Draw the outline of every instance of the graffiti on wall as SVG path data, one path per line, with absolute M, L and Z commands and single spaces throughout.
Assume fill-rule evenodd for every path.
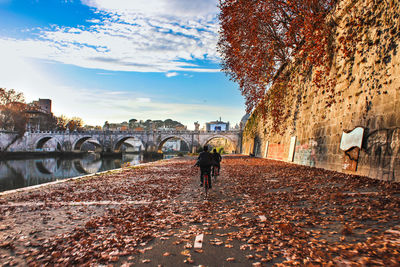
M 294 162 L 300 164 L 313 167 L 316 165 L 317 157 L 316 158 L 318 142 L 312 139 L 310 139 L 308 143 L 301 144 L 298 140 L 296 143 L 296 145 L 294 158 Z
M 363 144 L 363 149 L 366 154 L 362 162 L 365 165 L 369 166 L 369 176 L 391 181 L 395 180 L 400 181 L 400 128 L 395 128 L 393 129 L 382 129 L 370 132 L 371 133 L 366 134 Z

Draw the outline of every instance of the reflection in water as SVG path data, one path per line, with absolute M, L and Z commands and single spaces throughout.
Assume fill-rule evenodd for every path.
M 51 174 L 51 172 L 44 166 L 44 162 L 42 161 L 36 161 L 35 164 L 36 162 L 36 166 L 39 171 L 44 174 Z
M 88 154 L 81 158 L 66 159 L 62 158 L 46 158 L 24 159 L 0 161 L 0 192 L 44 183 L 62 179 L 80 176 L 87 174 L 119 168 L 125 163 L 129 163 L 131 165 L 137 165 L 143 161 L 143 154 L 123 154 L 122 158 L 101 158 L 99 154 Z

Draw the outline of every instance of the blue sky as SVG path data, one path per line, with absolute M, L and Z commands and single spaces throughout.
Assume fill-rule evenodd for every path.
M 103 125 L 104 121 L 115 122 L 127 121 L 132 118 L 141 119 L 165 119 L 169 118 L 180 121 L 192 129 L 194 120 L 202 123 L 220 118 L 233 124 L 239 122 L 245 111 L 244 102 L 236 84 L 231 82 L 220 70 L 219 57 L 216 48 L 218 37 L 217 0 L 0 0 L 0 83 L 0 87 L 9 89 L 13 88 L 24 93 L 28 102 L 40 98 L 49 98 L 53 100 L 53 111 L 56 115 L 79 116 L 89 125 Z

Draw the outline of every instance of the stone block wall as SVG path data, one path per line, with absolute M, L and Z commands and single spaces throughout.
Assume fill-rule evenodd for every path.
M 286 90 L 284 115 L 288 118 L 280 126 L 280 133 L 274 132 L 272 118 L 268 113 L 264 119 L 256 109 L 248 121 L 243 136 L 243 152 L 254 153 L 263 158 L 267 149 L 267 158 L 288 161 L 291 137 L 296 136 L 294 163 L 363 175 L 379 179 L 400 181 L 400 16 L 400 3 L 396 0 L 344 0 L 339 3 L 332 17 L 336 24 L 334 39 L 334 53 L 330 76 L 335 82 L 333 95 L 327 90 L 317 89 L 312 81 L 313 71 L 309 78 L 299 74 L 302 70 L 301 64 L 293 62 L 284 69 L 283 74 L 289 75 L 292 87 Z M 344 152 L 339 147 L 343 131 L 351 131 L 356 127 L 364 127 L 363 141 L 355 171 L 344 170 Z M 327 102 L 333 98 L 335 102 L 329 107 Z

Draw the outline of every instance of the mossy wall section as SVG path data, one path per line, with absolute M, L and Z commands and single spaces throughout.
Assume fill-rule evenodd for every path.
M 282 74 L 289 75 L 292 85 L 286 92 L 284 113 L 287 118 L 280 126 L 281 132 L 277 133 L 272 130 L 272 117 L 267 113 L 266 118 L 262 118 L 259 111 L 254 112 L 248 121 L 243 134 L 243 144 L 242 151 L 246 154 L 254 153 L 256 156 L 288 161 L 291 138 L 296 137 L 293 162 L 300 164 L 363 175 L 379 179 L 400 181 L 400 28 L 400 5 L 398 0 L 375 1 L 371 0 L 346 1 L 339 3 L 332 17 L 336 24 L 333 40 L 333 60 L 330 76 L 335 82 L 333 95 L 328 89 L 317 89 L 312 80 L 315 70 L 305 77 L 302 64 L 294 62 L 285 68 Z M 339 147 L 343 131 L 348 131 L 360 126 L 365 129 L 362 146 L 359 155 L 356 172 L 344 170 L 344 152 Z M 328 107 L 326 103 L 333 99 L 334 103 Z

